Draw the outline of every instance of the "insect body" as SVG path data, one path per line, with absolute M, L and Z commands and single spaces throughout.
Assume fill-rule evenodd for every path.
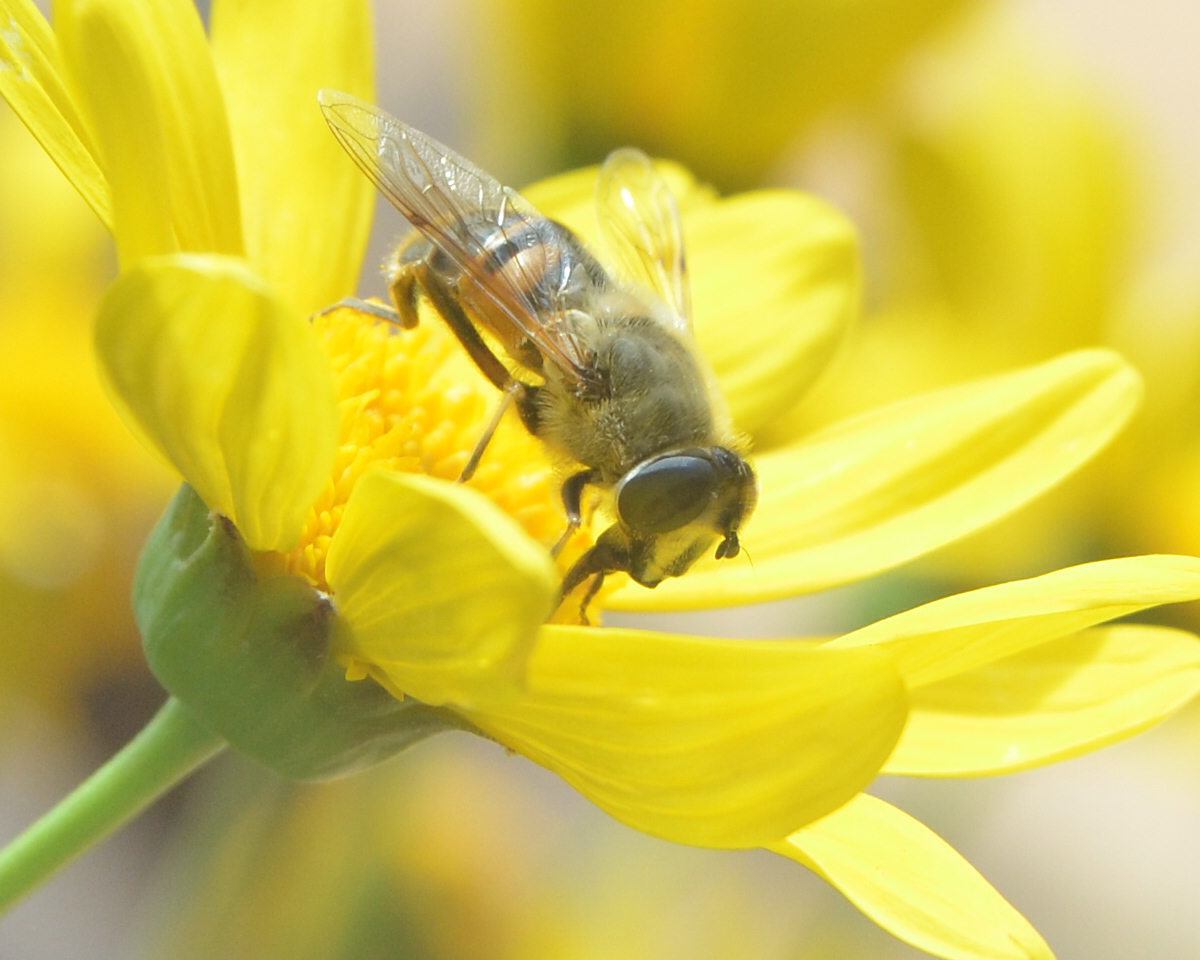
M 582 521 L 582 496 L 588 486 L 610 493 L 615 521 L 564 576 L 563 596 L 593 577 L 583 610 L 608 573 L 622 571 L 647 588 L 682 574 L 715 543 L 718 560 L 739 555 L 739 530 L 757 504 L 757 479 L 741 455 L 719 392 L 692 339 L 681 233 L 675 202 L 648 158 L 634 150 L 613 153 L 601 171 L 597 195 L 600 226 L 618 261 L 619 277 L 599 262 L 570 229 L 538 213 L 528 202 L 444 146 L 366 102 L 327 89 L 319 95 L 324 114 L 338 140 L 365 173 L 419 232 L 395 254 L 390 291 L 402 325 L 416 325 L 418 297 L 424 294 L 449 325 L 480 370 L 516 407 L 527 428 L 558 454 L 580 466 L 562 485 L 569 535 Z M 470 475 L 499 417 L 481 441 L 463 476 Z M 490 343 L 497 342 L 518 370 L 516 375 L 497 357 Z

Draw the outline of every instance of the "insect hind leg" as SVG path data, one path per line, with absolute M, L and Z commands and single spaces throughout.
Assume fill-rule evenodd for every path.
M 422 264 L 414 266 L 414 281 L 429 299 L 437 312 L 446 322 L 480 372 L 500 390 L 507 392 L 517 381 L 489 347 L 452 292 L 445 283 Z
M 503 395 L 458 480 L 463 483 L 473 475 L 509 405 L 515 402 L 523 423 L 534 432 L 531 425 L 536 418 L 538 389 L 515 378 L 488 345 L 446 282 L 424 260 L 401 263 L 393 281 L 393 295 L 399 310 L 405 302 L 413 305 L 413 325 L 415 325 L 415 305 L 417 292 L 423 293 L 447 324 L 478 369 Z

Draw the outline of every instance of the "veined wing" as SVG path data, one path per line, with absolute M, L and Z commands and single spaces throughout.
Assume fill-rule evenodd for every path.
M 548 361 L 577 376 L 583 368 L 583 352 L 568 329 L 534 300 L 532 292 L 541 278 L 528 276 L 517 253 L 539 242 L 545 218 L 512 189 L 504 186 L 454 151 L 371 104 L 339 91 L 321 90 L 318 97 L 327 123 L 345 150 L 388 200 L 477 287 L 512 325 L 512 329 L 494 331 L 505 344 L 528 339 Z M 563 288 L 571 281 L 564 270 L 558 281 Z M 498 257 L 505 263 L 505 270 L 493 269 Z
M 656 170 L 650 158 L 640 150 L 624 147 L 611 153 L 602 167 L 597 184 L 597 212 L 600 229 L 608 251 L 616 260 L 623 274 L 657 294 L 674 312 L 682 329 L 691 330 L 691 306 L 681 222 L 677 204 L 665 180 Z

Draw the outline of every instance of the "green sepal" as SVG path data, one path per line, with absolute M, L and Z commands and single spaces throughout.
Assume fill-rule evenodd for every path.
M 448 711 L 435 709 L 411 699 L 398 700 L 371 679 L 349 682 L 330 652 L 339 623 L 332 601 L 301 579 L 290 575 L 259 576 L 252 556 L 233 523 L 210 511 L 190 487 L 184 484 L 146 543 L 134 582 L 133 602 L 149 665 L 161 684 L 231 745 L 288 778 L 312 781 L 346 774 L 381 761 L 431 734 L 465 725 Z

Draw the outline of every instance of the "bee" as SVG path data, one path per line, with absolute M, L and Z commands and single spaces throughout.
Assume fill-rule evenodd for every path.
M 477 367 L 504 395 L 462 476 L 469 479 L 507 406 L 514 405 L 526 428 L 561 458 L 577 465 L 561 488 L 568 525 L 555 554 L 583 522 L 583 493 L 591 487 L 606 495 L 614 521 L 565 574 L 562 598 L 592 579 L 581 605 L 582 616 L 608 574 L 621 571 L 646 588 L 683 574 L 715 543 L 717 560 L 740 554 L 739 532 L 757 505 L 757 477 L 743 456 L 715 380 L 694 342 L 678 205 L 647 155 L 632 149 L 617 150 L 603 163 L 597 187 L 597 212 L 602 235 L 617 263 L 604 266 L 568 227 L 539 213 L 530 203 L 450 149 L 372 105 L 344 93 L 324 89 L 318 96 L 326 121 L 349 156 L 418 232 L 399 247 L 391 263 L 390 293 L 401 326 L 416 326 L 420 296 L 424 296 L 449 326 Z M 498 357 L 493 342 L 509 357 L 509 366 Z

